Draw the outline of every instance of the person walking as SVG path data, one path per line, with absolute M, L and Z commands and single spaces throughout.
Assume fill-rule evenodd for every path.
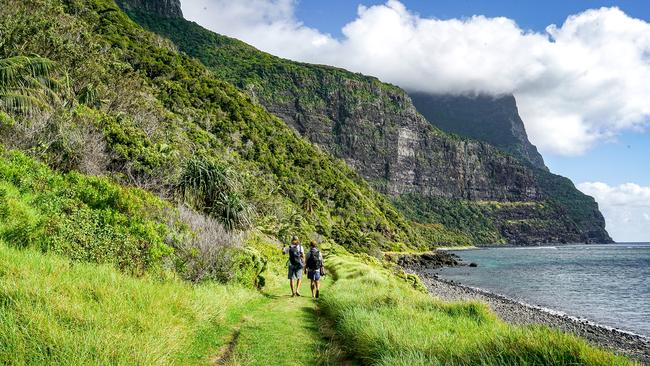
M 292 297 L 301 296 L 299 292 L 302 281 L 302 274 L 305 261 L 304 250 L 299 241 L 297 236 L 292 236 L 291 243 L 288 247 L 283 247 L 283 253 L 289 255 L 288 266 L 288 278 L 290 282 Z M 294 286 L 294 280 L 296 281 Z
M 311 292 L 312 294 L 312 298 L 319 298 L 320 280 L 322 275 L 323 265 L 323 258 L 320 252 L 317 248 L 317 243 L 314 241 L 310 241 L 310 249 L 306 256 L 307 276 L 310 281 Z

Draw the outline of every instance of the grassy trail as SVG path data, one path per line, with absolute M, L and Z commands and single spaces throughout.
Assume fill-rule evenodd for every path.
M 291 297 L 287 281 L 275 281 L 274 285 L 264 292 L 267 299 L 266 303 L 254 309 L 248 314 L 244 315 L 240 324 L 234 329 L 228 349 L 222 350 L 222 354 L 216 359 L 216 364 L 235 365 L 302 365 L 335 364 L 346 363 L 345 358 L 336 345 L 329 337 L 328 326 L 323 318 L 319 318 L 318 301 L 311 298 L 309 282 L 303 283 L 301 290 L 302 297 Z M 332 282 L 328 279 L 323 282 L 324 289 Z

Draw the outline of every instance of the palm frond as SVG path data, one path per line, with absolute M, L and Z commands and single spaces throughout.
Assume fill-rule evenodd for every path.
M 0 59 L 0 106 L 7 112 L 17 114 L 31 114 L 38 110 L 48 109 L 50 105 L 60 101 L 59 93 L 62 89 L 61 83 L 50 76 L 55 66 L 53 61 L 40 57 L 15 56 L 10 58 Z
M 0 107 L 6 111 L 13 113 L 20 114 L 29 114 L 33 113 L 37 109 L 44 109 L 48 108 L 48 105 L 38 98 L 30 95 L 18 94 L 6 94 L 1 96 L 0 97 Z

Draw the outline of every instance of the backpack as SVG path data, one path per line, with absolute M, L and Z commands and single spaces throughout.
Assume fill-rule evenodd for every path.
M 320 258 L 320 253 L 317 248 L 313 248 L 310 250 L 310 254 L 307 260 L 307 268 L 311 270 L 319 270 L 322 266 L 322 262 Z
M 301 246 L 299 245 L 291 245 L 289 248 L 289 258 L 290 264 L 296 267 L 302 267 L 303 265 L 301 259 L 300 252 Z

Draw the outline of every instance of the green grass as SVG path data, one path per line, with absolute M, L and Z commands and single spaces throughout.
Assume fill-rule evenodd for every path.
M 215 284 L 195 286 L 175 281 L 162 282 L 144 278 L 135 278 L 121 273 L 107 265 L 82 264 L 32 250 L 17 250 L 0 243 L 0 362 L 9 365 L 183 365 L 206 364 L 228 340 L 232 324 L 238 321 L 242 313 L 263 303 L 264 298 L 252 290 Z
M 75 262 L 53 254 L 44 254 L 32 249 L 14 249 L 0 242 L 0 363 L 12 365 L 28 364 L 33 365 L 206 365 L 221 361 L 231 365 L 307 365 L 336 363 L 338 355 L 320 330 L 322 323 L 317 314 L 317 303 L 309 297 L 309 281 L 302 286 L 303 297 L 291 298 L 287 281 L 278 275 L 280 268 L 275 266 L 269 277 L 269 285 L 263 293 L 241 287 L 216 284 L 193 285 L 175 280 L 164 280 L 126 275 L 110 266 Z M 235 334 L 239 334 L 230 351 L 229 346 Z
M 268 299 L 265 305 L 246 315 L 241 325 L 238 341 L 232 355 L 231 364 L 238 365 L 304 365 L 327 364 L 335 361 L 336 353 L 332 352 L 324 334 L 321 330 L 321 321 L 318 317 L 317 302 L 311 298 L 309 282 L 306 278 L 301 291 L 303 296 L 291 298 L 288 282 L 284 280 L 275 282 L 274 286 L 265 293 Z M 330 283 L 326 280 L 322 287 L 327 288 Z
M 592 347 L 579 338 L 542 327 L 517 327 L 508 325 L 498 319 L 484 304 L 476 302 L 452 303 L 441 302 L 399 280 L 388 269 L 382 268 L 376 260 L 334 255 L 327 259 L 335 272 L 336 281 L 321 302 L 324 313 L 336 324 L 336 330 L 346 346 L 346 350 L 366 364 L 373 365 L 629 365 L 630 361 Z

